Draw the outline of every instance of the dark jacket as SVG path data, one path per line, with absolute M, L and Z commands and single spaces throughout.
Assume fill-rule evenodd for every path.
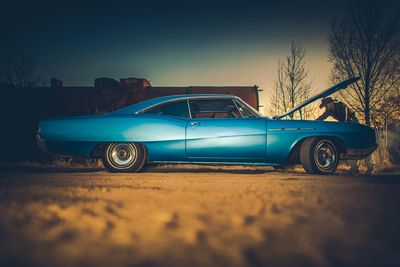
M 352 122 L 359 123 L 359 122 L 355 115 L 355 112 L 349 108 L 346 104 L 340 101 L 335 101 L 334 104 L 334 109 L 331 111 L 325 110 L 325 111 L 322 115 L 317 118 L 317 120 L 324 120 L 328 117 L 330 116 L 340 122 Z

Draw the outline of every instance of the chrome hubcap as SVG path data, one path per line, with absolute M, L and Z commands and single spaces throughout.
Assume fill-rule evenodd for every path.
M 137 157 L 137 151 L 135 146 L 131 144 L 123 143 L 118 143 L 120 144 L 115 144 L 111 145 L 108 151 L 108 157 L 112 165 L 117 168 L 126 168 L 132 165 L 135 161 Z
M 335 148 L 333 144 L 329 141 L 321 141 L 317 146 L 315 152 L 315 157 L 316 163 L 320 169 L 328 170 L 332 168 L 336 165 L 337 161 L 336 149 Z

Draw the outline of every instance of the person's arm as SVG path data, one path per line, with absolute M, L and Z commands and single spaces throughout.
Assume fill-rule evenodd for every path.
M 326 119 L 330 114 L 330 112 L 326 111 L 324 113 L 319 116 L 316 120 L 321 120 L 322 121 Z
M 348 122 L 350 114 L 350 110 L 348 106 L 344 103 L 340 101 L 337 105 L 340 106 L 340 109 L 337 110 L 341 110 L 345 113 L 343 115 L 344 117 L 343 123 L 344 122 Z

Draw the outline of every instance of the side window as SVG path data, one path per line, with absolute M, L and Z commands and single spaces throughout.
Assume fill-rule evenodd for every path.
M 173 116 L 178 117 L 189 118 L 189 114 L 187 102 L 185 99 L 184 101 L 180 101 L 171 103 L 162 104 L 149 109 L 141 113 L 146 114 L 154 114 L 168 116 Z
M 241 118 L 241 115 L 232 99 L 222 99 L 220 100 L 217 99 L 213 100 L 190 100 L 190 106 L 191 114 L 192 118 Z
M 243 118 L 256 118 L 257 116 L 250 111 L 241 101 L 236 101 L 235 99 L 235 103 L 236 103 L 239 110 Z

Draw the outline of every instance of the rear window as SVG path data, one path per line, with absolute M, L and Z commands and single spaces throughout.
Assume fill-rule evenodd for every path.
M 190 116 L 189 117 L 188 105 L 186 100 L 182 100 L 184 101 L 179 101 L 175 102 L 162 104 L 146 110 L 141 113 L 146 114 L 152 114 L 168 116 L 173 116 L 178 117 L 189 118 Z

